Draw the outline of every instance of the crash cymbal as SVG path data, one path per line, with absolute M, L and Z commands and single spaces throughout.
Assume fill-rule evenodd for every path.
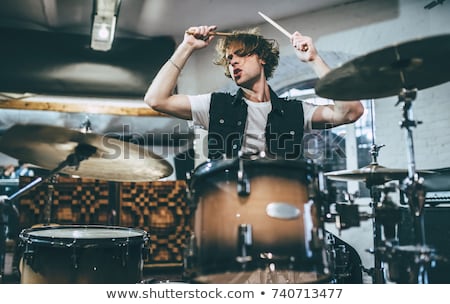
M 398 96 L 402 89 L 423 89 L 441 84 L 450 80 L 450 76 L 448 72 L 450 68 L 450 33 L 406 42 L 381 49 L 356 58 L 331 71 L 317 82 L 315 88 L 316 94 L 322 97 L 338 100 L 372 99 L 392 96 Z
M 69 166 L 63 168 L 59 172 L 82 177 L 112 181 L 153 181 L 170 175 L 173 171 L 172 166 L 161 157 L 135 144 L 104 136 L 91 133 L 86 133 L 54 126 L 38 125 L 15 125 L 6 131 L 0 140 L 0 151 L 14 158 L 51 170 L 57 168 L 60 164 L 69 159 Z
M 338 171 L 328 172 L 323 175 L 327 176 L 330 180 L 345 181 L 362 181 L 367 182 L 371 184 L 382 184 L 389 181 L 396 180 L 402 180 L 408 176 L 408 170 L 404 169 L 393 169 L 384 167 L 377 164 L 371 164 L 367 166 L 359 169 L 351 170 L 342 170 Z M 417 173 L 433 173 L 430 171 L 420 171 Z

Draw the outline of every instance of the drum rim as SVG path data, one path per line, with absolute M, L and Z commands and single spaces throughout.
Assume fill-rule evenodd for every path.
M 79 247 L 86 246 L 93 247 L 97 245 L 102 246 L 106 244 L 111 244 L 117 246 L 133 243 L 144 243 L 148 241 L 149 237 L 148 233 L 144 230 L 136 228 L 118 226 L 96 225 L 55 225 L 53 226 L 44 226 L 24 229 L 20 232 L 19 237 L 23 242 L 41 244 L 52 244 L 52 246 L 61 247 Z M 137 233 L 140 235 L 128 236 L 104 237 L 92 238 L 82 237 L 78 238 L 74 237 L 66 237 L 58 236 L 52 237 L 33 234 L 33 232 L 47 230 L 64 230 L 67 229 L 78 229 L 87 230 L 104 229 L 114 231 L 132 231 Z
M 193 170 L 191 175 L 190 182 L 191 188 L 195 183 L 197 181 L 216 173 L 221 170 L 228 169 L 232 169 L 237 170 L 239 166 L 239 158 L 233 158 L 235 159 L 230 159 L 208 160 L 200 164 Z M 307 159 L 297 159 L 293 160 L 285 159 L 256 158 L 257 159 L 242 159 L 245 167 L 255 167 L 259 165 L 263 165 L 272 166 L 280 168 L 285 167 L 292 170 L 293 168 L 304 169 L 308 172 L 313 173 L 315 164 L 311 160 Z

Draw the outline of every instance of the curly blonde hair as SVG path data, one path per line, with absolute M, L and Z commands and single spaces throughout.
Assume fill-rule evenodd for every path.
M 228 68 L 229 62 L 227 58 L 226 52 L 230 47 L 239 46 L 237 53 L 238 56 L 246 56 L 256 54 L 261 59 L 265 61 L 264 70 L 266 78 L 267 79 L 271 78 L 279 62 L 279 44 L 273 39 L 266 39 L 260 34 L 258 28 L 254 28 L 246 31 L 233 31 L 232 35 L 221 38 L 216 45 L 217 57 L 213 62 L 213 63 L 224 67 L 224 72 L 227 77 L 232 78 Z

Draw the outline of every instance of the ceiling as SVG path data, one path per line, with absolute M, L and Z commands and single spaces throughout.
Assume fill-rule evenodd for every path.
M 191 25 L 214 24 L 221 30 L 249 27 L 265 22 L 256 12 L 261 11 L 275 19 L 279 19 L 353 1 L 345 0 L 283 0 L 275 3 L 270 0 L 121 0 L 116 29 L 116 38 L 110 51 L 95 51 L 90 48 L 90 35 L 94 4 L 94 0 L 1 0 L 0 5 L 0 40 L 5 47 L 0 48 L 0 92 L 30 92 L 42 94 L 71 95 L 80 96 L 141 97 L 149 83 L 180 41 L 185 30 Z
M 261 23 L 261 18 L 256 12 L 262 11 L 274 19 L 279 19 L 352 1 L 348 0 L 283 0 L 275 2 L 271 0 L 122 0 L 120 5 L 119 16 L 117 23 L 117 35 L 122 36 L 141 37 L 170 36 L 179 36 L 189 25 L 216 24 L 221 30 L 233 28 L 238 28 Z M 25 28 L 40 30 L 89 35 L 94 0 L 1 0 L 0 5 L 0 26 L 4 27 Z

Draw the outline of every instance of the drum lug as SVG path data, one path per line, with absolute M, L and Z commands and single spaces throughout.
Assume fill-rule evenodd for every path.
M 239 196 L 249 196 L 250 194 L 250 182 L 245 171 L 244 170 L 243 159 L 239 159 L 239 169 L 237 173 L 237 192 Z
M 23 260 L 31 267 L 33 267 L 33 264 L 35 252 L 32 248 L 29 247 L 32 245 L 26 244 L 25 247 L 23 254 Z
M 187 278 L 191 277 L 195 272 L 194 265 L 196 264 L 197 250 L 196 242 L 196 238 L 195 233 L 191 232 L 187 240 L 185 250 L 184 248 L 184 253 L 183 262 L 184 272 L 183 276 Z
M 124 247 L 122 251 L 122 258 L 121 256 L 122 262 L 122 267 L 126 267 L 127 265 L 127 261 L 129 257 L 129 245 L 128 243 L 126 244 L 121 245 Z
M 186 178 L 187 186 L 185 190 L 186 191 L 186 195 L 187 205 L 190 210 L 194 210 L 196 209 L 195 196 L 195 191 L 194 189 L 190 189 L 192 188 L 191 184 L 192 176 L 190 172 L 187 172 L 186 174 Z
M 148 244 L 144 244 L 142 248 L 142 260 L 145 261 L 149 261 L 152 252 L 151 251 L 151 247 L 148 246 Z
M 321 229 L 316 228 L 312 228 L 311 233 L 311 235 L 310 246 L 313 251 L 320 250 L 324 248 L 324 241 L 322 236 L 321 235 Z
M 78 269 L 79 265 L 78 255 L 76 251 L 77 251 L 76 248 L 77 247 L 73 247 L 72 255 L 71 256 L 72 264 L 74 268 L 74 269 Z
M 236 257 L 236 261 L 242 265 L 242 268 L 246 268 L 247 263 L 251 262 L 252 261 L 252 257 L 250 253 L 252 245 L 253 245 L 252 226 L 251 224 L 240 224 L 238 227 L 238 242 L 237 246 L 238 250 L 238 256 Z

